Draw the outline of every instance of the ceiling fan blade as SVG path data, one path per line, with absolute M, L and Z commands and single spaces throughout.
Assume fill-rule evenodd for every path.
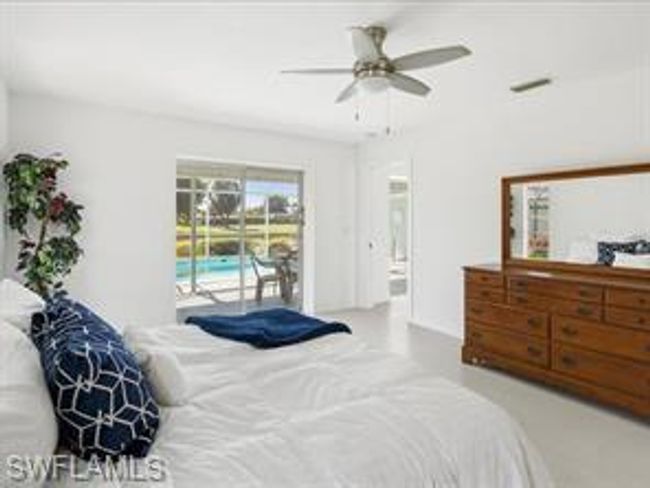
M 357 86 L 357 80 L 354 80 L 351 84 L 346 87 L 339 95 L 336 100 L 335 103 L 340 103 L 347 100 L 353 96 L 356 92 Z
M 425 96 L 430 92 L 430 88 L 427 85 L 416 79 L 399 73 L 391 73 L 387 75 L 392 87 L 418 96 Z
M 399 57 L 391 61 L 395 69 L 402 71 L 419 69 L 442 64 L 471 54 L 470 50 L 464 46 L 460 45 L 421 51 Z
M 316 68 L 312 69 L 297 69 L 283 70 L 279 72 L 282 74 L 296 74 L 319 75 L 321 74 L 326 75 L 353 74 L 353 70 L 349 68 Z
M 381 56 L 381 52 L 368 32 L 363 27 L 354 27 L 350 28 L 354 53 L 357 60 L 361 62 L 370 62 L 377 61 Z

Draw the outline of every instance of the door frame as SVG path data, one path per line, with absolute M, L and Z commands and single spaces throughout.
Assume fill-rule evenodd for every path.
M 414 225 L 414 165 L 411 157 L 399 157 L 384 161 L 369 162 L 364 168 L 360 168 L 360 182 L 362 186 L 359 203 L 361 207 L 359 217 L 363 221 L 370 223 L 369 228 L 360 230 L 359 248 L 360 252 L 358 265 L 359 283 L 364 289 L 358 289 L 358 305 L 363 308 L 371 308 L 384 302 L 374 300 L 369 284 L 374 275 L 370 253 L 369 244 L 373 237 L 372 223 L 378 218 L 388 222 L 388 215 L 378 216 L 376 208 L 372 201 L 375 172 L 380 171 L 389 176 L 393 167 L 402 166 L 408 182 L 407 195 L 407 246 L 408 257 L 406 273 L 407 285 L 407 291 L 406 295 L 408 320 L 412 320 L 414 307 Z M 388 178 L 385 185 L 388 198 Z M 386 279 L 390 279 L 387 274 Z
M 302 255 L 299 261 L 299 281 L 301 285 L 301 299 L 302 311 L 306 313 L 314 313 L 315 305 L 315 225 L 314 221 L 315 209 L 315 176 L 313 166 L 308 163 L 298 163 L 266 161 L 236 160 L 231 159 L 225 160 L 202 156 L 180 155 L 176 157 L 176 174 L 178 174 L 177 168 L 184 164 L 190 164 L 198 166 L 204 165 L 208 167 L 215 165 L 235 168 L 243 173 L 245 182 L 245 167 L 262 168 L 300 172 L 300 196 L 302 200 L 302 217 L 303 225 L 299 226 L 299 236 L 302 241 Z

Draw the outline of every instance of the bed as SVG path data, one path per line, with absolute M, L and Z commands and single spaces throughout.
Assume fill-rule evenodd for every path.
M 164 348 L 177 356 L 188 380 L 187 402 L 181 406 L 162 409 L 161 426 L 150 454 L 164 460 L 169 471 L 165 485 L 177 487 L 272 488 L 452 488 L 536 488 L 553 486 L 550 478 L 537 453 L 514 420 L 501 409 L 470 390 L 429 374 L 402 358 L 374 350 L 349 334 L 334 334 L 294 346 L 261 351 L 247 345 L 210 336 L 197 327 L 183 324 L 130 330 L 129 339 L 135 347 Z M 69 480 L 58 485 L 73 485 Z

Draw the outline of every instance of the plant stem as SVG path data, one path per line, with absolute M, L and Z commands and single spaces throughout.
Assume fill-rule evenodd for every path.
M 51 197 L 48 196 L 47 203 L 47 209 L 46 214 L 43 219 L 41 223 L 38 240 L 34 252 L 33 259 L 37 259 L 37 257 L 44 244 L 47 234 L 47 228 L 49 224 L 51 218 L 50 209 L 51 201 Z M 34 284 L 38 288 L 38 293 L 42 296 L 47 296 L 47 288 L 43 280 L 39 278 L 38 282 Z

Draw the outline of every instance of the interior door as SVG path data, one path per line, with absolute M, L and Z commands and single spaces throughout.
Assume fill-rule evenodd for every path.
M 369 295 L 370 305 L 374 305 L 388 301 L 390 297 L 389 281 L 390 263 L 391 258 L 389 208 L 389 187 L 390 166 L 386 165 L 371 167 L 370 174 L 371 185 L 370 190 L 370 225 L 369 234 L 370 238 L 368 246 L 370 269 L 370 278 Z

